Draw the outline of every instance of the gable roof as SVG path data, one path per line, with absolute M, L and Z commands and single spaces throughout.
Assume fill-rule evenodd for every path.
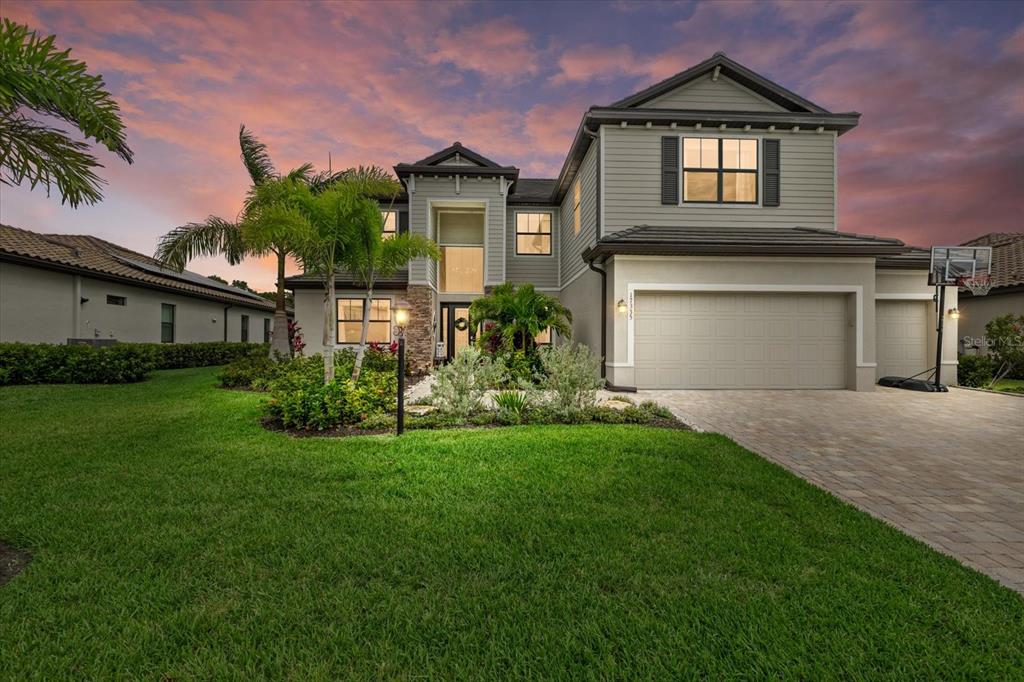
M 656 98 L 693 81 L 709 72 L 713 73 L 717 70 L 742 86 L 781 106 L 788 111 L 810 113 L 831 113 L 825 109 L 745 67 L 726 56 L 725 52 L 716 52 L 712 57 L 634 94 L 617 101 L 610 106 L 614 108 L 625 107 L 638 107 Z
M 989 233 L 965 242 L 963 246 L 992 246 L 992 265 L 991 280 L 993 289 L 1015 286 L 1024 285 L 1024 233 Z
M 502 166 L 456 141 L 450 146 L 413 163 L 400 163 L 392 167 L 400 180 L 412 174 L 455 175 L 474 177 L 506 177 L 514 183 L 518 179 L 519 169 L 513 166 Z M 457 153 L 460 159 L 468 160 L 470 164 L 449 162 Z
M 642 255 L 827 255 L 834 256 L 899 254 L 907 250 L 901 240 L 812 228 L 761 228 L 666 226 L 640 225 L 605 236 L 583 254 L 584 261 L 619 254 Z
M 412 165 L 430 166 L 445 165 L 442 162 L 446 161 L 457 154 L 478 166 L 494 168 L 500 168 L 499 164 L 468 148 L 463 146 L 460 141 L 455 141 L 453 144 L 446 148 L 432 154 L 416 162 Z
M 156 259 L 90 235 L 43 234 L 0 224 L 0 259 L 142 286 L 233 304 L 268 310 L 274 310 L 274 303 L 253 293 L 227 285 L 189 271 L 178 272 L 164 267 Z
M 665 80 L 607 106 L 592 106 L 583 116 L 559 175 L 553 201 L 562 201 L 600 125 L 614 125 L 705 126 L 709 128 L 741 129 L 748 125 L 755 129 L 794 127 L 835 131 L 839 136 L 857 126 L 861 114 L 855 112 L 833 113 L 740 65 L 720 51 L 710 58 Z M 783 111 L 762 111 L 683 109 L 669 109 L 646 107 L 650 101 L 712 72 L 716 69 L 740 85 L 781 106 Z

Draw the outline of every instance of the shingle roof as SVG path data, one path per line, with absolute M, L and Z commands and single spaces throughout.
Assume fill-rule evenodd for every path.
M 993 250 L 991 280 L 993 288 L 1024 285 L 1024 233 L 989 233 L 963 243 L 962 246 L 991 246 Z
M 912 246 L 908 246 L 904 253 L 887 255 L 877 258 L 875 267 L 889 269 L 922 269 L 927 270 L 930 262 L 930 250 L 924 248 Z
M 585 260 L 617 254 L 690 255 L 880 255 L 904 253 L 907 248 L 900 240 L 811 228 L 757 228 L 666 226 L 639 225 L 604 237 L 582 255 Z
M 541 179 L 521 178 L 516 181 L 513 192 L 508 195 L 508 204 L 547 204 L 552 202 L 557 179 Z
M 156 259 L 90 235 L 43 234 L 0 224 L 0 259 L 34 263 L 40 266 L 91 274 L 100 278 L 118 280 L 189 295 L 257 308 L 273 310 L 274 303 L 250 292 L 223 284 L 189 271 L 179 272 L 162 267 Z

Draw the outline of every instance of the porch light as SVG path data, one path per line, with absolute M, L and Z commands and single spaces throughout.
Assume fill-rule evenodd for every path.
M 958 308 L 948 309 L 948 314 L 951 319 L 956 320 L 960 319 L 960 312 Z
M 627 312 L 627 305 L 624 299 L 619 299 L 616 306 L 618 312 L 623 314 Z
M 395 324 L 398 328 L 400 333 L 402 333 L 408 325 L 410 317 L 410 312 L 408 306 L 403 302 L 396 303 L 395 316 Z

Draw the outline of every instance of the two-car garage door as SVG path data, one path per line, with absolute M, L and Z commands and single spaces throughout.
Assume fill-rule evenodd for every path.
M 846 297 L 841 294 L 729 293 L 637 293 L 635 300 L 635 381 L 639 388 L 650 388 L 837 389 L 846 387 L 846 318 Z

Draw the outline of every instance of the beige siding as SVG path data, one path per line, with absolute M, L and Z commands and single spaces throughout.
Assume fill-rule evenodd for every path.
M 667 206 L 661 204 L 660 141 L 662 136 L 679 134 L 718 135 L 704 131 L 685 131 L 656 128 L 605 126 L 604 193 L 604 233 L 608 233 L 642 224 L 659 225 L 684 225 L 702 227 L 738 226 L 747 227 L 807 227 L 835 229 L 835 137 L 831 134 L 752 131 L 729 130 L 721 137 L 770 137 L 781 141 L 781 205 L 777 207 L 722 205 L 695 205 Z
M 560 210 L 555 207 L 539 207 L 516 206 L 508 208 L 506 218 L 507 231 L 506 236 L 506 280 L 518 283 L 533 283 L 537 288 L 557 289 L 559 285 L 558 271 L 559 267 L 559 239 L 560 235 L 559 224 Z M 548 213 L 552 214 L 552 255 L 530 255 L 522 256 L 516 254 L 516 213 Z
M 161 303 L 175 305 L 175 343 L 219 341 L 224 339 L 225 304 L 131 285 L 84 277 L 80 278 L 80 299 L 88 299 L 79 305 L 78 326 L 74 322 L 75 276 L 43 269 L 3 263 L 0 268 L 0 342 L 65 343 L 68 338 L 113 339 L 124 342 L 161 342 Z M 263 319 L 273 319 L 272 311 L 231 306 L 227 311 L 227 341 L 241 341 L 241 315 L 249 315 L 249 341 L 263 342 Z M 126 306 L 111 305 L 106 302 L 108 295 L 125 297 Z
M 410 199 L 409 209 L 410 217 L 410 232 L 424 235 L 436 240 L 436 231 L 429 221 L 429 212 L 430 201 L 456 201 L 475 200 L 487 203 L 487 217 L 485 251 L 486 274 L 485 285 L 499 283 L 504 280 L 505 242 L 505 198 L 500 192 L 498 180 L 493 178 L 461 178 L 458 194 L 454 177 L 428 178 L 417 176 L 415 182 L 415 190 Z M 418 259 L 410 264 L 410 282 L 415 283 L 429 282 L 431 286 L 436 286 L 436 263 L 425 259 Z
M 1002 315 L 1011 314 L 1024 316 L 1024 291 L 1009 293 L 1001 293 L 995 292 L 983 297 L 969 297 L 961 298 L 958 305 L 961 315 L 959 322 L 959 341 L 962 349 L 968 349 L 972 343 L 986 336 L 985 325 L 994 318 Z M 970 337 L 968 343 L 964 343 L 965 337 Z M 949 293 L 947 290 L 947 308 L 948 302 Z
M 771 112 L 786 111 L 783 107 L 760 96 L 722 75 L 714 82 L 710 73 L 641 105 L 645 108 L 720 110 Z
M 581 258 L 582 252 L 596 243 L 597 195 L 597 158 L 600 144 L 596 143 L 590 145 L 576 176 L 581 185 L 581 224 L 578 234 L 574 228 L 574 179 L 564 197 L 559 212 L 561 239 L 561 283 L 563 287 L 587 267 Z

